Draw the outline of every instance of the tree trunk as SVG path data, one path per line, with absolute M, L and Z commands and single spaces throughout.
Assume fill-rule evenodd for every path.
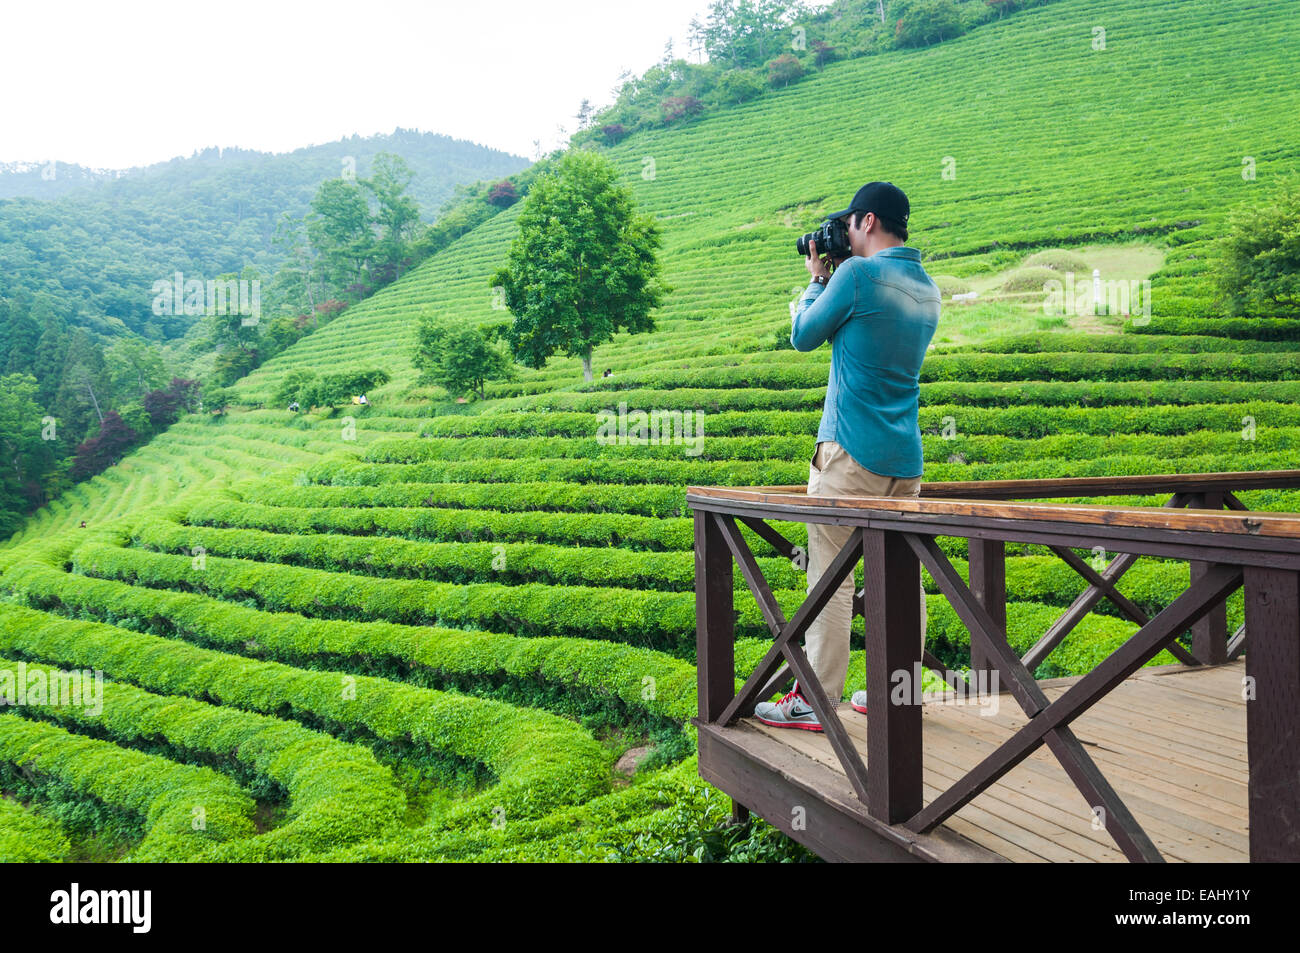
M 104 419 L 97 400 L 92 384 L 88 380 L 85 385 L 91 399 L 100 424 L 102 425 Z
M 583 366 L 584 382 L 590 382 L 593 380 L 592 363 L 592 348 L 588 346 L 583 355 Z

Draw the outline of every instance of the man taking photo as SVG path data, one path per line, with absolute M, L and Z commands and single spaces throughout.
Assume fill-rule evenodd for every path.
M 921 265 L 920 252 L 906 246 L 910 204 L 903 191 L 888 182 L 872 182 L 859 189 L 849 208 L 829 217 L 845 223 L 851 255 L 830 266 L 811 240 L 806 265 L 812 279 L 792 320 L 791 342 L 798 351 L 812 351 L 829 340 L 832 350 L 827 391 L 807 488 L 809 496 L 919 496 L 923 462 L 918 416 L 920 367 L 940 318 L 941 293 Z M 812 669 L 834 706 L 842 698 L 847 674 L 854 579 L 850 573 L 806 633 L 805 646 Z M 812 589 L 852 534 L 852 527 L 813 523 L 808 525 L 808 590 Z M 768 725 L 818 731 L 823 728 L 797 683 L 781 701 L 756 705 L 755 717 Z M 853 694 L 851 706 L 865 713 L 865 690 Z M 925 594 L 920 590 L 923 646 L 925 630 Z

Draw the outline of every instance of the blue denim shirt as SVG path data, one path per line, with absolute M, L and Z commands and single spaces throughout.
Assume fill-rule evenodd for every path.
M 941 294 L 922 266 L 918 250 L 900 246 L 883 250 L 869 258 L 851 257 L 838 266 L 825 286 L 812 282 L 802 297 L 792 322 L 791 343 L 799 351 L 812 351 L 829 339 L 832 351 L 827 391 L 817 441 L 837 441 L 861 467 L 878 474 L 901 479 L 922 476 L 923 458 L 918 418 L 920 369 L 940 316 Z

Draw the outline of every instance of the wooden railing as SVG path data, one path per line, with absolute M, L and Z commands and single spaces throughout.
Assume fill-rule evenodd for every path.
M 1202 474 L 922 485 L 922 497 L 858 498 L 808 497 L 803 487 L 737 488 L 690 487 L 686 498 L 694 513 L 700 722 L 723 726 L 748 715 L 785 680 L 797 678 L 850 782 L 871 817 L 921 833 L 931 831 L 1045 744 L 1051 750 L 1125 855 L 1133 861 L 1161 861 L 1160 853 L 1069 728 L 1073 720 L 1165 648 L 1186 664 L 1216 664 L 1242 653 L 1249 632 L 1246 671 L 1254 690 L 1247 707 L 1249 773 L 1250 849 L 1252 860 L 1300 860 L 1300 576 L 1300 515 L 1246 511 L 1233 491 L 1271 487 L 1300 487 L 1300 470 L 1263 473 Z M 920 607 L 914 594 L 922 563 L 970 632 L 972 668 L 992 671 L 1028 717 L 1025 726 L 928 805 L 922 806 L 921 706 L 890 703 L 890 673 L 911 671 L 916 661 L 941 669 L 937 660 L 919 648 Z M 860 560 L 864 565 L 864 589 L 855 595 L 855 611 L 864 615 L 866 636 L 867 760 L 865 765 L 833 711 L 799 642 L 809 625 Z M 1006 637 L 1005 543 L 1041 544 L 1057 554 L 1091 584 L 1022 659 L 1011 650 Z M 854 526 L 852 536 L 792 618 L 787 621 L 738 526 L 742 523 L 786 557 L 796 549 L 768 520 Z M 1050 704 L 1031 672 L 1103 596 L 1141 627 L 1121 646 Z M 1115 581 L 1141 555 L 1185 560 L 1192 564 L 1190 587 L 1152 618 L 1116 590 Z M 734 669 L 733 561 L 739 568 L 773 635 L 773 645 L 737 694 Z M 1172 493 L 1163 507 L 1007 502 L 1011 500 Z M 964 582 L 936 542 L 938 536 L 966 537 L 970 546 L 970 585 Z M 1246 626 L 1226 639 L 1224 600 L 1244 585 Z M 1100 572 L 1072 551 L 1098 548 L 1121 554 Z M 1175 642 L 1189 628 L 1194 638 L 1190 653 Z

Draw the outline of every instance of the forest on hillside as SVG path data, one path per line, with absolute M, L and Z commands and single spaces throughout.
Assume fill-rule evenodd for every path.
M 0 440 L 8 462 L 0 479 L 0 534 L 12 531 L 24 514 L 56 497 L 67 486 L 94 475 L 201 404 L 198 376 L 217 391 L 409 269 L 414 263 L 501 206 L 515 191 L 503 177 L 527 165 L 521 158 L 442 136 L 399 130 L 390 136 L 356 137 L 283 155 L 216 149 L 112 177 L 77 176 L 80 185 L 51 200 L 27 197 L 0 200 Z M 28 179 L 40 171 L 9 171 L 0 178 L 11 191 L 38 191 Z
M 253 267 L 269 278 L 287 256 L 275 240 L 281 219 L 304 217 L 321 183 L 334 177 L 367 177 L 377 154 L 399 154 L 414 172 L 409 191 L 428 223 L 455 193 L 456 185 L 504 177 L 528 165 L 522 158 L 447 137 L 398 129 L 392 135 L 351 138 L 282 155 L 214 148 L 109 178 L 86 180 L 56 163 L 23 172 L 0 173 L 0 212 L 0 296 L 44 294 L 66 323 L 109 336 L 131 331 L 156 342 L 181 337 L 191 324 L 182 317 L 159 317 L 150 310 L 152 282 L 178 271 L 208 278 Z M 47 201 L 40 186 L 58 183 L 60 174 L 83 183 Z

